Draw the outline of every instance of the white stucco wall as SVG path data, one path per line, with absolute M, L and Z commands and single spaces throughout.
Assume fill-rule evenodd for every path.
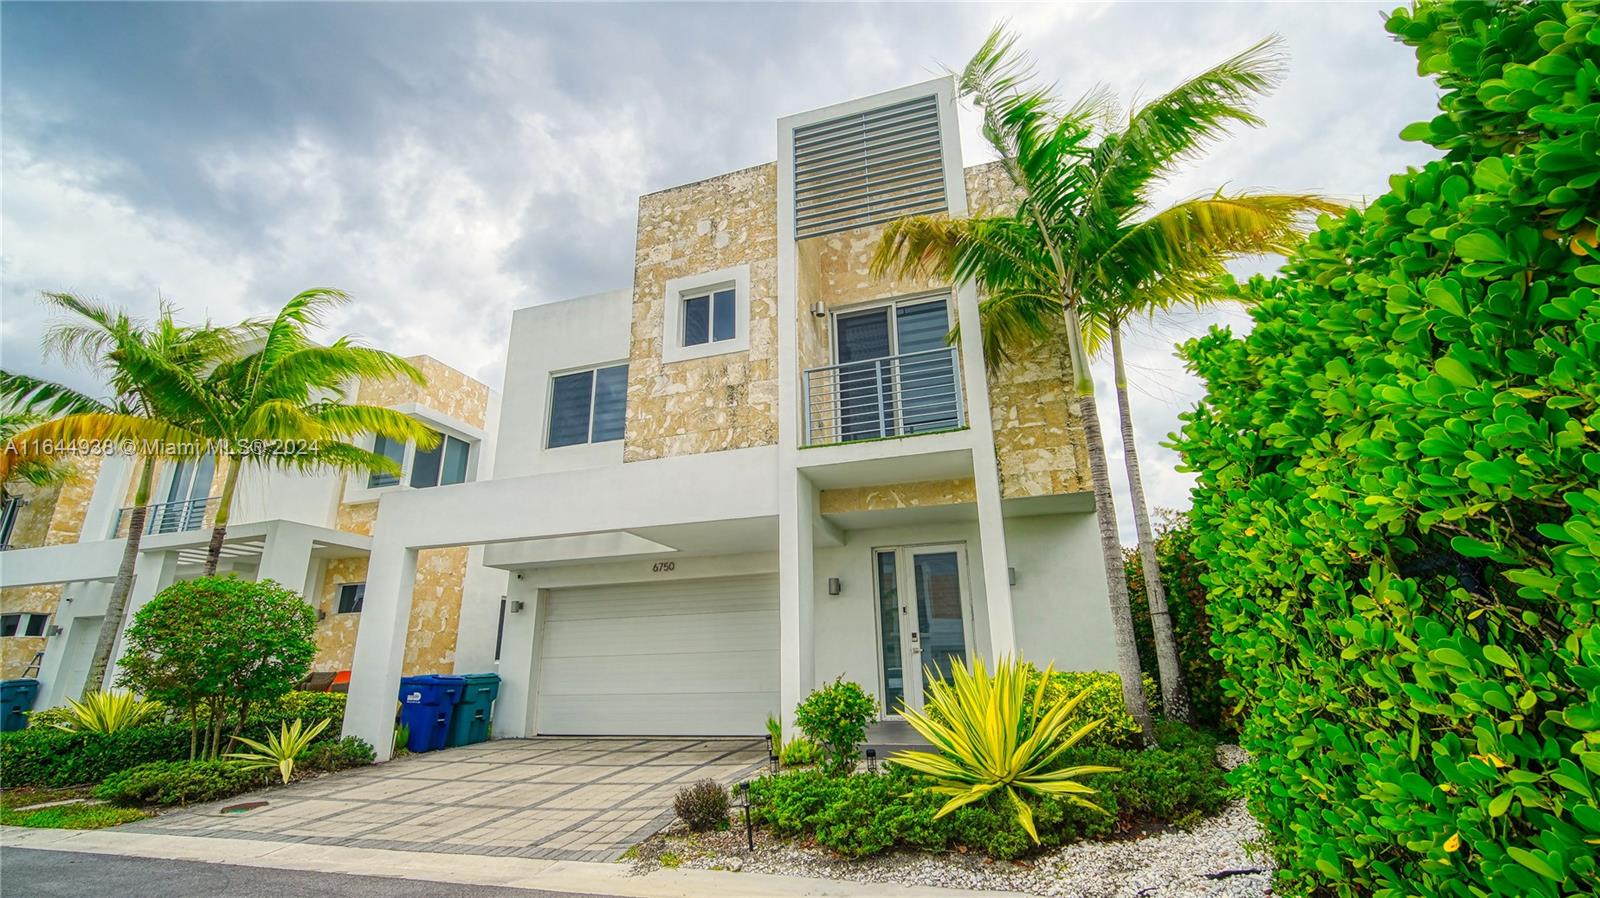
M 582 368 L 627 362 L 630 352 L 631 290 L 619 290 L 516 310 L 513 316 L 497 436 L 496 464 L 493 469 L 495 479 L 621 464 L 623 448 L 622 440 L 549 449 L 545 447 L 551 375 Z
M 1053 662 L 1058 669 L 1083 670 L 1116 670 L 1116 661 L 1106 583 L 1095 518 L 1091 513 L 1007 518 L 1005 529 L 1010 563 L 1017 571 L 1017 584 L 1011 587 L 1018 645 L 1022 656 L 1040 666 Z

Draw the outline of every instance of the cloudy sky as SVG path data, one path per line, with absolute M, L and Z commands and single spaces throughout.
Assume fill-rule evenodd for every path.
M 1260 107 L 1269 127 L 1237 135 L 1166 188 L 1172 200 L 1217 186 L 1319 191 L 1355 198 L 1384 192 L 1388 174 L 1429 158 L 1429 149 L 1397 140 L 1402 126 L 1433 115 L 1434 85 L 1416 77 L 1414 56 L 1382 31 L 1383 3 L 926 5 L 31 4 L 0 5 L 0 365 L 91 387 L 88 377 L 39 357 L 39 290 L 75 290 L 146 313 L 164 296 L 191 317 L 225 321 L 268 312 L 305 286 L 339 286 L 358 298 L 331 328 L 405 354 L 427 353 L 499 387 L 511 309 L 629 285 L 638 195 L 774 159 L 776 117 L 925 79 L 963 64 L 994 22 L 1009 18 L 1045 75 L 1071 96 L 1104 82 L 1125 97 L 1154 93 L 1273 32 L 1283 35 L 1292 61 L 1286 84 Z M 1185 507 L 1188 481 L 1160 443 L 1200 392 L 1170 348 L 1216 321 L 1244 324 L 1237 312 L 1162 319 L 1138 337 L 1131 357 L 1141 450 L 1154 505 Z M 968 164 L 991 158 L 967 116 L 963 148 Z

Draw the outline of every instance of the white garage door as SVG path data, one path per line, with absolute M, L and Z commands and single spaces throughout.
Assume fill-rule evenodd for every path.
M 550 735 L 759 735 L 768 714 L 778 711 L 778 606 L 776 577 L 758 576 L 553 590 L 543 619 L 539 669 L 538 733 Z

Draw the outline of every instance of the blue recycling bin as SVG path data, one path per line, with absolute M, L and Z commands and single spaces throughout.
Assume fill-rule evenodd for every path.
M 39 681 L 31 678 L 23 678 L 0 681 L 0 731 L 23 730 L 27 725 L 26 713 L 32 709 L 39 690 Z
M 436 675 L 402 677 L 400 693 L 401 708 L 400 719 L 409 728 L 408 751 L 418 753 L 442 749 L 446 746 L 454 709 L 464 690 L 466 681 L 464 677 Z

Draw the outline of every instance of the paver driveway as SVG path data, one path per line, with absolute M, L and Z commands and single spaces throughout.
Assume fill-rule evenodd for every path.
M 541 738 L 501 741 L 410 756 L 391 762 L 175 812 L 123 827 L 126 831 L 308 843 L 423 852 L 513 856 L 561 860 L 610 861 L 672 820 L 672 796 L 686 783 L 709 776 L 731 785 L 766 762 L 765 742 L 749 739 L 589 738 Z M 269 807 L 239 815 L 220 815 L 221 807 L 255 799 L 268 799 Z

